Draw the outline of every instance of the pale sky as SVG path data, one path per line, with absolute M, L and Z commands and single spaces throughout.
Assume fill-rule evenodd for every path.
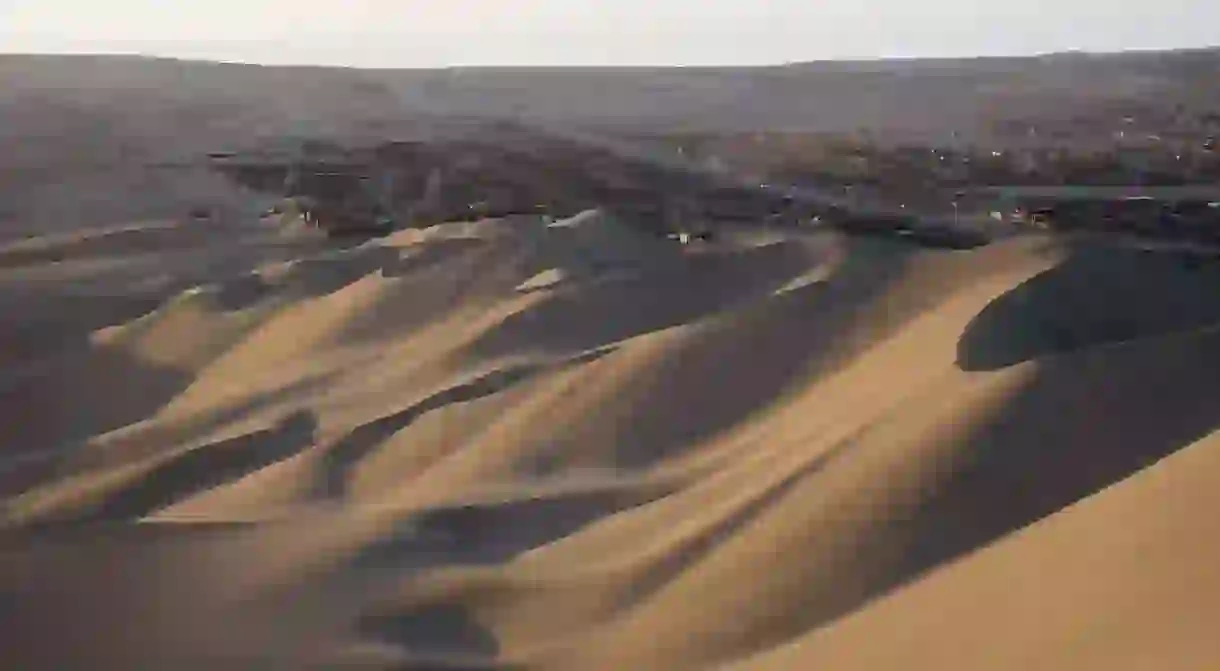
M 668 65 L 763 64 L 828 59 L 867 59 L 883 57 L 1002 55 L 1072 50 L 1104 51 L 1220 45 L 1220 3 L 1215 0 L 1139 0 L 1129 3 L 1107 0 L 642 0 L 0 0 L 0 53 L 132 53 L 276 64 L 353 65 L 363 67 L 431 67 L 455 65 Z

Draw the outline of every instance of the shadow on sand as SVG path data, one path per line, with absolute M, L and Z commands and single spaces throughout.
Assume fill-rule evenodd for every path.
M 539 446 L 532 462 L 521 466 L 532 475 L 551 475 L 563 468 L 568 445 L 605 446 L 613 456 L 613 467 L 631 470 L 645 468 L 698 446 L 702 441 L 727 430 L 779 400 L 785 393 L 835 369 L 880 337 L 899 328 L 923 308 L 919 301 L 895 301 L 878 311 L 879 302 L 901 281 L 914 248 L 893 240 L 846 239 L 844 259 L 829 278 L 755 302 L 723 317 L 709 317 L 691 337 L 682 340 L 646 374 L 633 379 L 591 410 L 588 420 L 556 437 L 553 443 Z M 591 340 L 621 337 L 626 320 L 609 308 L 577 327 L 589 330 Z M 860 331 L 861 311 L 869 311 L 870 331 Z M 639 328 L 650 328 L 654 323 L 635 324 Z M 697 292 L 697 282 L 686 288 Z
M 82 344 L 77 347 L 0 372 L 0 425 L 4 426 L 0 442 L 0 453 L 9 456 L 55 448 L 66 443 L 74 443 L 146 419 L 170 401 L 194 380 L 193 374 L 139 359 L 120 348 L 102 345 Z
M 858 590 L 829 589 L 807 595 L 798 612 L 775 614 L 779 621 L 791 616 L 793 625 L 777 635 L 789 637 L 829 623 L 959 557 L 985 547 L 1018 530 L 1113 485 L 1205 437 L 1220 425 L 1220 331 L 1205 331 L 1166 343 L 1154 337 L 1166 330 L 1165 323 L 1132 321 L 1130 335 L 1154 336 L 1115 347 L 1087 347 L 1104 342 L 1107 331 L 1090 330 L 1093 324 L 1078 325 L 1062 312 L 1055 317 L 1069 333 L 1093 335 L 1095 340 L 1078 339 L 1080 351 L 1041 362 L 1029 381 L 1006 404 L 957 445 L 962 461 L 944 475 L 916 509 L 889 518 L 881 537 L 905 539 L 896 560 L 870 559 L 868 546 L 858 550 L 867 561 L 881 561 L 883 567 Z M 1057 287 L 1100 309 L 1111 300 L 1089 292 L 1112 296 L 1113 287 L 1089 281 L 1097 276 L 1119 278 L 1124 272 L 1137 270 L 1133 281 L 1151 276 L 1128 265 L 1124 254 L 1115 255 L 1117 268 L 1099 267 L 1093 251 L 1085 251 L 1083 259 L 1066 261 L 1064 270 L 1040 281 L 1080 282 Z M 994 361 L 1013 359 L 1027 351 L 984 346 L 973 326 L 963 334 L 963 348 L 999 352 Z M 1182 280 L 1177 286 L 1193 296 L 1216 285 L 1203 275 L 1194 275 L 1197 288 Z M 1009 294 L 997 299 L 983 314 L 1003 306 L 1029 301 Z M 1077 309 L 1075 317 L 1086 322 L 1095 316 Z M 1037 326 L 1029 325 L 1029 337 L 1037 337 Z M 1079 270 L 1078 263 L 1098 273 Z M 1032 291 L 1026 285 L 1013 293 Z
M 81 349 L 85 347 L 89 334 L 104 327 L 126 323 L 152 312 L 161 304 L 164 298 L 163 294 L 127 295 L 94 295 L 83 292 L 30 290 L 23 292 L 10 291 L 0 295 L 0 311 L 5 317 L 0 323 L 0 370 L 65 350 Z
M 260 274 L 252 273 L 222 283 L 214 297 L 216 307 L 228 311 L 247 309 L 275 292 L 282 298 L 305 300 L 322 297 L 336 292 L 370 274 L 386 268 L 395 269 L 399 263 L 399 252 L 396 248 L 373 245 L 365 248 L 331 250 L 334 257 L 307 258 L 294 263 L 284 277 L 270 284 Z
M 473 287 L 494 278 L 495 268 L 503 262 L 504 249 L 485 240 L 470 238 L 454 238 L 426 242 L 381 265 L 381 277 L 393 280 L 374 303 L 347 322 L 338 336 L 339 340 L 346 342 L 382 341 L 387 338 L 401 339 L 442 318 L 451 311 L 468 305 L 467 294 Z
M 436 265 L 474 250 L 487 248 L 490 243 L 486 240 L 475 238 L 450 238 L 430 241 L 420 246 L 418 250 L 402 256 L 395 262 L 383 265 L 382 274 L 386 277 L 402 277 L 431 268 Z
M 853 329 L 861 308 L 879 299 L 902 277 L 913 246 L 892 240 L 850 239 L 846 259 L 829 280 L 769 298 L 764 304 L 717 326 L 662 363 L 660 373 L 642 389 L 622 400 L 626 411 L 615 440 L 616 466 L 639 469 L 728 427 L 771 402 L 790 385 L 851 356 L 862 343 L 838 346 L 834 342 Z M 523 552 L 559 540 L 604 517 L 660 499 L 666 492 L 586 492 L 557 498 L 433 510 L 405 521 L 401 530 L 364 549 L 354 560 L 358 567 L 395 567 L 416 571 L 438 566 L 502 564 Z M 691 541 L 668 561 L 642 576 L 632 598 L 645 598 L 774 503 L 809 474 L 826 467 L 841 451 L 851 449 L 850 440 L 842 449 L 813 462 L 760 497 L 735 516 Z M 476 645 L 434 647 L 417 635 L 429 614 L 444 612 L 444 618 L 462 624 L 451 629 L 469 634 L 470 614 L 456 605 L 420 604 L 381 614 L 379 622 L 405 622 L 412 630 L 398 639 L 409 654 L 473 654 L 476 662 L 452 668 L 497 668 L 492 632 L 479 628 Z M 572 339 L 565 346 L 610 340 L 622 332 L 613 312 L 601 312 L 594 321 L 606 331 L 583 332 L 590 340 Z M 920 310 L 920 303 L 891 307 L 873 336 L 897 329 Z M 558 471 L 558 462 L 547 465 L 545 455 L 531 467 L 537 474 Z M 750 357 L 749 375 L 740 375 L 741 366 L 726 365 L 743 355 Z M 401 668 L 435 668 L 407 665 Z
M 1220 324 L 1220 264 L 1195 264 L 1180 256 L 1114 247 L 1079 245 L 1065 262 L 1031 279 L 991 304 L 973 320 L 958 344 L 958 364 L 965 371 L 993 370 L 1049 355 L 1078 350 L 1101 344 L 1119 342 Z
M 85 516 L 85 521 L 106 521 L 138 519 L 206 490 L 231 482 L 296 454 L 313 443 L 316 421 L 312 412 L 302 410 L 290 414 L 272 428 L 197 448 L 169 457 L 144 474 L 133 484 L 110 494 L 92 511 Z
M 343 497 L 347 491 L 351 470 L 380 445 L 424 414 L 452 404 L 466 402 L 490 396 L 522 383 L 539 374 L 592 362 L 609 354 L 614 348 L 605 348 L 557 362 L 530 363 L 493 371 L 472 381 L 440 391 L 401 411 L 364 424 L 351 431 L 327 450 L 322 471 L 321 495 L 328 498 Z
M 1167 330 L 1153 319 L 1153 324 L 1134 324 L 1145 338 L 1110 347 L 1090 347 L 1084 342 L 1071 354 L 1042 361 L 1012 398 L 954 446 L 959 457 L 951 469 L 941 474 L 913 508 L 889 513 L 855 550 L 860 561 L 870 568 L 863 575 L 851 568 L 852 589 L 845 589 L 836 566 L 828 565 L 800 598 L 785 602 L 763 622 L 742 622 L 738 633 L 715 645 L 721 654 L 747 655 L 829 624 L 963 556 L 972 553 L 1135 474 L 1203 438 L 1220 425 L 1220 330 L 1202 330 L 1167 341 L 1157 337 Z M 743 521 L 739 518 L 726 521 L 724 526 L 677 555 L 674 566 L 662 565 L 641 584 L 644 591 L 664 583 Z M 782 482 L 773 492 L 742 512 L 746 518 L 756 515 L 790 486 Z M 1084 285 L 1068 287 L 1075 294 L 1104 305 L 1104 299 L 1089 295 L 1092 287 L 1088 273 L 1074 277 Z M 1200 287 L 1177 285 L 1189 294 L 1215 285 L 1204 276 L 1196 275 Z M 990 309 L 1014 299 L 1007 295 L 997 299 Z M 1089 332 L 1064 317 L 1062 324 Z M 1064 263 L 1097 263 L 1094 257 Z M 1089 320 L 1091 315 L 1077 310 L 1077 319 Z M 980 337 L 968 329 L 962 339 Z M 827 465 L 820 462 L 809 467 L 812 471 Z M 1121 274 L 1121 268 L 1101 271 Z
M 500 564 L 528 551 L 568 536 L 601 517 L 638 506 L 661 497 L 667 492 L 659 488 L 648 491 L 630 491 L 614 489 L 595 489 L 500 502 L 434 508 L 413 516 L 384 538 L 363 549 L 353 560 L 353 566 L 364 569 L 385 568 L 417 570 L 438 566 Z
M 654 267 L 618 282 L 582 286 L 570 291 L 557 292 L 537 306 L 512 316 L 471 345 L 468 354 L 474 358 L 493 360 L 529 349 L 558 354 L 604 346 L 638 335 L 693 321 L 721 310 L 747 297 L 755 297 L 780 287 L 809 264 L 808 253 L 794 245 L 772 245 L 734 254 L 713 254 L 675 258 L 672 264 Z
M 360 617 L 356 625 L 357 632 L 370 640 L 402 647 L 406 651 L 422 656 L 452 655 L 467 658 L 494 659 L 499 652 L 498 640 L 484 628 L 472 620 L 464 608 L 456 605 L 437 604 L 403 614 L 371 614 Z M 437 661 L 430 663 L 418 662 L 397 668 L 404 669 L 444 669 L 448 671 L 485 667 L 458 666 Z
M 499 565 L 527 551 L 559 540 L 604 517 L 662 498 L 665 492 L 587 491 L 544 498 L 436 509 L 425 512 L 406 521 L 399 530 L 363 550 L 352 562 L 357 570 L 384 569 L 419 571 L 437 567 Z M 473 619 L 464 604 L 434 602 L 374 608 L 358 619 L 357 631 L 369 639 L 401 647 L 409 658 L 416 660 L 395 668 L 406 669 L 508 669 L 512 666 L 495 661 L 500 647 L 494 633 Z

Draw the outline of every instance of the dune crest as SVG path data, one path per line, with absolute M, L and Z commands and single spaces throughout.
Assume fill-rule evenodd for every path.
M 589 211 L 551 225 L 534 216 L 436 225 L 344 247 L 253 233 L 217 247 L 184 227 L 84 234 L 0 249 L 5 305 L 30 307 L 22 326 L 2 333 L 22 355 L 0 362 L 0 468 L 0 623 L 17 668 L 397 668 L 509 669 L 1066 668 L 1202 668 L 1220 652 L 1209 631 L 1220 555 L 1211 520 L 1220 455 L 1220 306 L 1216 270 L 1110 244 L 1018 237 L 971 250 L 926 249 L 899 240 L 820 233 L 730 234 L 690 247 L 637 232 L 603 211 Z M 150 236 L 165 253 L 158 284 L 114 259 L 138 255 Z M 72 644 L 42 646 L 36 634 L 48 627 Z M 108 603 L 109 615 L 68 605 Z M 143 622 L 138 638 L 119 631 Z

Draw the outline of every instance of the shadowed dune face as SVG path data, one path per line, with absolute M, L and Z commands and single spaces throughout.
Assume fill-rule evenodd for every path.
M 167 290 L 127 296 L 111 294 L 116 290 L 101 283 L 95 290 L 73 288 L 65 291 L 37 286 L 12 292 L 4 298 L 7 313 L 18 317 L 0 326 L 0 365 L 0 399 L 6 430 L 0 438 L 0 448 L 17 453 L 53 449 L 144 420 L 168 404 L 196 380 L 195 364 L 176 365 L 157 356 L 144 356 L 138 344 L 98 340 L 92 336 L 108 327 L 128 327 L 130 341 L 141 342 L 140 332 L 156 327 L 147 317 L 156 311 L 164 321 L 194 308 L 172 302 L 176 295 Z M 372 246 L 345 258 L 304 261 L 273 286 L 256 273 L 220 281 L 203 310 L 235 311 L 254 307 L 262 298 L 273 297 L 281 304 L 304 301 L 333 293 L 379 268 L 392 266 L 398 251 Z M 211 349 L 217 357 L 227 348 L 222 344 Z
M 427 326 L 441 321 L 453 311 L 466 307 L 468 295 L 503 263 L 505 257 L 512 258 L 513 253 L 492 242 L 474 237 L 440 239 L 410 246 L 381 267 L 379 276 L 390 281 L 387 287 L 366 310 L 352 318 L 337 337 L 341 341 L 357 343 L 373 343 L 386 336 L 404 338 Z
M 672 264 L 660 267 L 645 267 L 620 279 L 590 285 L 586 283 L 553 293 L 540 304 L 510 317 L 471 346 L 469 356 L 494 359 L 525 349 L 558 352 L 579 351 L 611 344 L 636 336 L 695 321 L 731 306 L 735 302 L 761 297 L 783 285 L 811 263 L 809 256 L 800 246 L 777 244 L 736 254 L 715 254 L 674 259 Z
M 5 454 L 13 455 L 55 448 L 134 423 L 149 416 L 168 403 L 189 385 L 192 378 L 189 373 L 165 366 L 143 361 L 116 347 L 91 345 L 27 362 L 20 368 L 1 376 L 0 399 L 5 427 L 2 444 Z
M 880 427 L 868 431 L 836 458 L 792 489 L 776 489 L 778 500 L 765 507 L 732 538 L 707 551 L 703 561 L 653 595 L 652 603 L 627 616 L 630 624 L 609 627 L 610 634 L 593 634 L 584 642 L 596 651 L 594 669 L 645 663 L 650 668 L 697 668 L 754 653 L 867 608 L 875 600 L 935 569 L 1139 472 L 1214 431 L 1220 422 L 1213 374 L 1219 341 L 1209 332 L 1172 339 L 1164 349 L 1157 337 L 1038 362 L 1006 393 L 1005 401 L 970 421 L 972 428 L 918 456 L 897 454 L 873 432 L 897 438 Z M 685 638 L 678 642 L 648 640 L 643 632 L 668 618 L 683 618 Z M 727 583 L 737 561 L 773 567 L 739 583 Z M 734 625 L 696 608 L 695 602 L 734 605 Z M 582 657 L 576 651 L 545 668 L 566 668 Z M 920 421 L 895 419 L 917 433 Z M 766 559 L 749 548 L 767 547 Z M 889 491 L 875 491 L 875 482 L 884 482 Z
M 376 542 L 362 548 L 351 563 L 358 568 L 414 568 L 470 566 L 493 566 L 507 562 L 520 555 L 577 533 L 580 529 L 604 517 L 640 506 L 661 497 L 663 492 L 590 491 L 517 501 L 430 509 L 408 519 L 398 526 L 399 532 L 387 534 Z
M 105 230 L 83 237 L 62 236 L 58 239 L 31 242 L 0 247 L 0 269 L 6 269 L 72 260 L 84 260 L 134 256 L 147 253 L 164 254 L 214 243 L 219 235 L 239 237 L 248 233 L 239 228 L 228 226 L 211 226 L 163 225 Z
M 1220 428 L 1220 388 L 1211 375 L 1220 353 L 1220 340 L 1211 335 L 1184 345 L 1168 359 L 1156 348 L 1133 347 L 1129 356 L 1111 357 L 1105 352 L 1091 352 L 1071 361 L 1043 363 L 1009 400 L 952 445 L 956 456 L 951 466 L 938 466 L 932 479 L 919 485 L 924 492 L 907 492 L 896 510 L 878 513 L 868 523 L 878 525 L 855 539 L 855 567 L 816 567 L 808 578 L 817 587 L 783 605 L 777 600 L 766 614 L 784 625 L 761 622 L 727 638 L 741 641 L 739 649 L 721 641 L 704 640 L 725 655 L 766 651 L 772 642 L 834 625 L 840 618 L 867 610 L 870 604 L 940 569 L 952 571 L 951 563 L 1134 475 Z M 890 485 L 901 490 L 914 485 L 899 478 Z
M 419 656 L 451 654 L 494 658 L 498 651 L 498 645 L 494 638 L 476 623 L 470 621 L 468 615 L 462 608 L 449 605 L 438 605 L 419 609 L 406 615 L 369 615 L 362 617 L 357 626 L 360 632 L 369 638 L 399 646 Z
M 6 318 L 0 328 L 0 366 L 7 367 L 30 361 L 62 349 L 80 347 L 91 331 L 133 320 L 154 310 L 161 302 L 160 296 L 94 295 L 87 293 L 64 292 L 60 293 L 27 290 L 11 292 L 0 298 Z
M 1098 246 L 1079 246 L 1062 264 L 1037 276 L 990 304 L 970 325 L 959 342 L 958 364 L 967 371 L 992 370 L 1037 358 L 1107 344 L 1213 326 L 1220 323 L 1220 265 L 1191 263 L 1189 259 L 1173 255 Z
M 1194 566 L 1199 555 L 1207 565 L 1215 548 L 1196 534 L 1215 525 L 1199 519 L 1193 506 L 1212 496 L 1199 485 L 1216 477 L 1213 470 L 1188 466 L 1212 459 L 1215 432 L 1220 425 L 1220 387 L 1212 376 L 1220 351 L 1220 339 L 1211 331 L 1159 335 L 1039 360 L 1012 396 L 963 437 L 961 458 L 915 507 L 893 521 L 903 551 L 866 590 L 824 613 L 793 645 L 759 650 L 729 668 L 756 671 L 828 664 L 838 668 L 865 669 L 898 662 L 921 670 L 982 663 L 1005 669 L 1024 668 L 1033 657 L 1071 668 L 1109 668 L 1152 647 L 1179 668 L 1191 668 L 1215 654 L 1188 622 L 1210 617 L 1215 608 L 1185 595 L 1214 579 L 1211 569 L 1201 574 Z M 957 649 L 928 643 L 938 625 L 954 623 L 956 641 L 967 630 L 971 639 Z M 859 635 L 867 629 L 873 637 L 891 632 L 893 649 L 865 646 Z M 952 615 L 942 611 L 930 621 L 928 611 L 952 604 Z M 1031 589 L 1031 572 L 1039 573 L 1038 589 Z M 1106 604 L 1102 613 L 1093 598 Z
M 681 298 L 666 301 L 663 290 L 646 299 L 678 312 L 666 317 L 695 323 L 695 328 L 644 373 L 617 386 L 587 410 L 586 423 L 551 439 L 527 466 L 526 472 L 543 473 L 562 471 L 572 459 L 606 444 L 614 469 L 646 469 L 679 456 L 742 423 L 839 366 L 864 347 L 893 331 L 920 311 L 919 303 L 896 303 L 874 319 L 861 318 L 869 305 L 902 281 L 912 249 L 882 241 L 848 239 L 841 250 L 828 246 L 811 250 L 795 245 L 772 245 L 734 259 L 731 254 L 706 261 L 729 268 L 736 262 L 745 267 L 737 272 L 758 274 L 754 281 L 730 279 L 732 270 L 699 266 L 659 278 L 672 283 Z M 600 327 L 614 338 L 621 327 L 638 326 L 636 305 L 624 305 L 603 312 L 604 319 L 577 322 L 585 328 Z M 823 280 L 778 294 L 770 292 L 810 265 L 827 269 Z M 692 310 L 704 307 L 699 300 L 718 301 L 715 311 L 699 315 L 684 314 L 675 303 L 692 295 Z M 571 318 L 581 313 L 544 303 L 538 310 Z M 726 294 L 701 298 L 704 288 Z M 650 332 L 646 325 L 632 335 Z
M 60 478 L 68 478 L 96 469 L 131 465 L 165 453 L 166 446 L 186 444 L 198 441 L 217 429 L 259 414 L 289 398 L 327 385 L 329 376 L 289 385 L 281 389 L 243 399 L 238 403 L 221 407 L 174 423 L 138 424 L 139 429 L 110 441 L 100 441 L 86 449 L 79 449 L 77 445 L 65 450 L 31 451 L 11 456 L 0 468 L 0 497 L 15 497 Z M 79 508 L 56 519 L 69 519 L 87 514 Z
M 216 306 L 225 311 L 238 311 L 253 307 L 266 298 L 274 298 L 281 301 L 303 301 L 332 294 L 370 274 L 387 268 L 392 269 L 398 264 L 398 251 L 377 244 L 352 250 L 337 249 L 338 257 L 309 259 L 292 262 L 288 270 L 271 283 L 258 273 L 251 273 L 222 282 L 213 296 Z
M 911 556 L 915 561 L 954 546 L 977 547 L 1004 533 L 1029 524 L 1097 492 L 1202 439 L 1220 427 L 1220 383 L 1213 374 L 1220 361 L 1220 337 L 1211 331 L 1186 337 L 1156 337 L 1106 350 L 1087 351 L 1071 359 L 1041 361 L 1020 391 L 971 435 L 959 475 L 926 504 L 928 516 L 953 522 L 942 529 L 920 530 L 912 535 L 919 545 Z
M 1220 425 L 1215 269 L 1109 245 L 1055 245 L 1020 239 L 971 250 L 933 250 L 898 239 L 780 232 L 731 237 L 691 250 L 633 235 L 593 212 L 551 229 L 514 219 L 439 226 L 340 249 L 316 249 L 287 266 L 279 251 L 252 247 L 266 262 L 205 277 L 201 292 L 98 303 L 55 322 L 51 311 L 30 322 L 61 340 L 19 337 L 32 356 L 0 367 L 8 419 L 0 468 L 0 632 L 60 631 L 75 643 L 70 651 L 31 634 L 9 646 L 15 658 L 65 668 L 242 668 L 650 669 L 679 671 L 765 663 L 781 650 L 835 638 L 842 629 L 1050 524 L 1065 509 L 1108 499 L 1113 486 L 1146 481 Z M 929 651 L 951 645 L 958 629 L 981 641 L 1008 641 L 1002 608 L 980 601 L 971 616 L 926 636 Z M 63 591 L 102 599 L 115 615 L 156 620 L 133 636 L 92 610 L 70 607 Z M 869 651 L 910 644 L 900 629 L 878 627 L 843 668 L 868 668 Z M 1155 593 L 1167 576 L 1153 573 L 1092 589 Z M 1075 554 L 1124 530 L 1117 520 L 1059 552 Z M 791 668 L 837 668 L 834 657 L 810 656 Z M 521 286 L 555 268 L 563 281 Z M 1187 510 L 1175 518 L 1192 524 L 1206 515 Z M 1052 586 L 1054 566 L 1035 567 Z
M 86 521 L 110 521 L 135 520 L 190 496 L 256 471 L 295 454 L 313 443 L 317 420 L 307 411 L 299 411 L 284 418 L 273 428 L 213 444 L 205 445 L 157 463 L 133 485 L 108 494 L 86 517 Z
M 350 475 L 349 471 L 394 434 L 402 430 L 424 414 L 450 405 L 464 403 L 498 394 L 535 376 L 555 369 L 592 362 L 608 354 L 608 350 L 599 350 L 550 365 L 528 364 L 497 370 L 471 381 L 441 391 L 399 412 L 379 418 L 357 427 L 328 447 L 322 468 L 321 495 L 327 497 L 342 497 Z

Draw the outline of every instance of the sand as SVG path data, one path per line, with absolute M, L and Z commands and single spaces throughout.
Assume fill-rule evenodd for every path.
M 972 251 L 922 248 L 905 240 L 821 232 L 722 237 L 701 247 L 640 235 L 598 210 L 549 226 L 533 216 L 438 226 L 346 246 L 249 226 L 201 236 L 197 224 L 149 225 L 32 239 L 0 249 L 0 470 L 0 650 L 7 669 L 490 669 L 678 671 L 700 669 L 1210 669 L 1220 655 L 1212 624 L 1220 614 L 1220 525 L 1215 518 L 1220 480 L 1220 268 L 1098 240 L 1016 236 Z

